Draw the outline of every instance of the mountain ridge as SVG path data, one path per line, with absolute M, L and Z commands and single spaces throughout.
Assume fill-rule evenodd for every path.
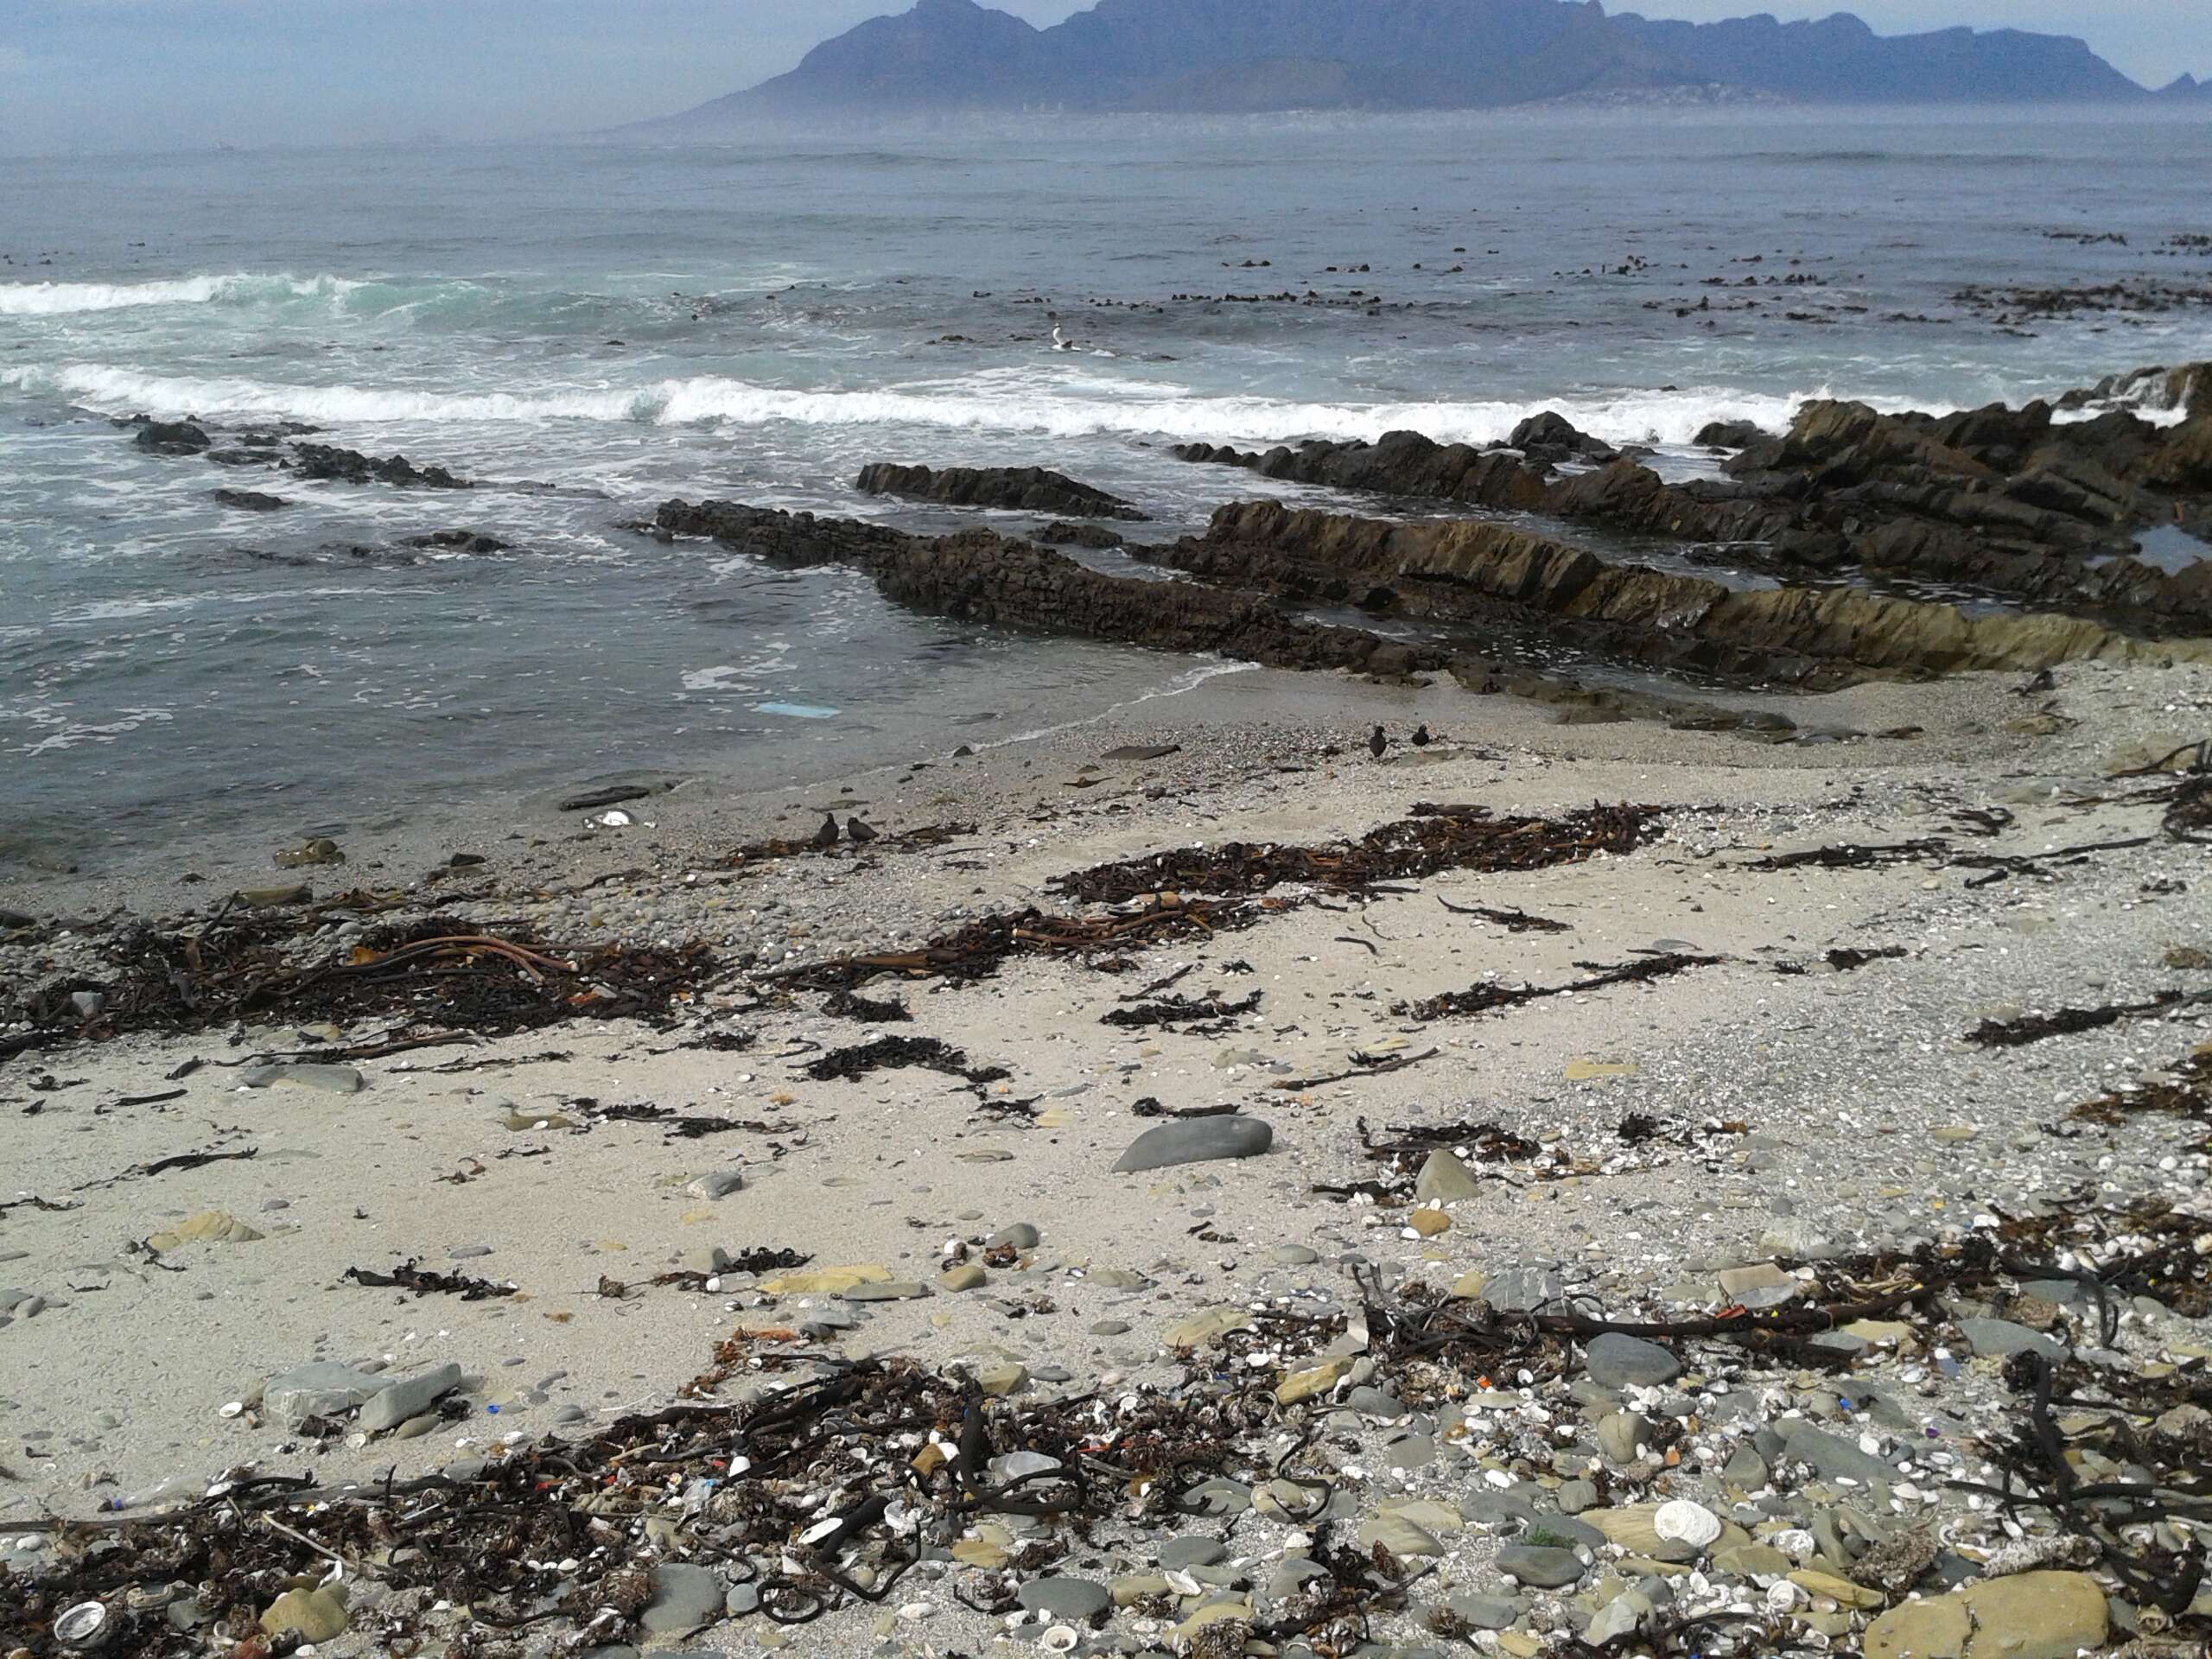
M 1884 36 L 1853 14 L 1784 23 L 1767 13 L 1701 24 L 1607 12 L 1602 0 L 1105 0 L 1043 29 L 973 0 L 918 0 L 908 11 L 873 17 L 814 48 L 793 71 L 629 131 L 682 131 L 826 113 L 887 116 L 1013 111 L 1243 112 L 1288 109 L 1482 109 L 1580 98 L 1706 93 L 1823 103 L 2212 102 L 2212 89 L 2186 74 L 2156 92 L 2129 79 L 2073 36 L 1959 28 Z

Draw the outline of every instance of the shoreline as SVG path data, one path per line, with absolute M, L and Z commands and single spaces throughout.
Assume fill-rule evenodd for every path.
M 1319 1548 L 1264 1491 L 1294 1422 L 1327 1430 L 1312 1460 L 1343 1529 L 1442 1570 L 1373 1616 L 1408 1653 L 1450 1611 L 1491 1651 L 1530 1655 L 1653 1577 L 1636 1505 L 1684 1498 L 1727 1527 L 1680 1614 L 1815 1574 L 1790 1626 L 1848 1635 L 1891 1598 L 1835 1602 L 1872 1533 L 1942 1522 L 1969 1562 L 2005 1537 L 1916 1459 L 1964 1455 L 2021 1407 L 1958 1323 L 2036 1318 L 2005 1281 L 1898 1312 L 1897 1332 L 1840 1354 L 1841 1380 L 1713 1342 L 1677 1342 L 1685 1380 L 1595 1382 L 1576 1350 L 1531 1349 L 1521 1383 L 1398 1352 L 1370 1305 L 1370 1348 L 1332 1359 L 1328 1321 L 1361 1306 L 1351 1263 L 1372 1262 L 1389 1300 L 1471 1281 L 1499 1303 L 1575 1290 L 1613 1318 L 1687 1317 L 1728 1300 L 1729 1273 L 1806 1260 L 1796 1294 L 1827 1295 L 1834 1257 L 1970 1238 L 1984 1211 L 2066 1221 L 2146 1193 L 2204 1212 L 2208 1160 L 2188 1120 L 2152 1113 L 2044 1133 L 2073 1106 L 2179 1065 L 2212 1031 L 2198 1000 L 2012 1049 L 1962 1043 L 1978 1022 L 2206 988 L 2175 951 L 2212 951 L 2203 847 L 2160 834 L 2156 780 L 2107 776 L 2212 715 L 2212 671 L 2081 664 L 2028 699 L 2016 675 L 1885 683 L 1792 701 L 1864 730 L 1919 724 L 1922 736 L 1770 747 L 1643 721 L 1572 726 L 1503 697 L 1256 671 L 1036 743 L 791 797 L 679 792 L 630 807 L 653 826 L 567 838 L 575 817 L 515 817 L 537 840 L 353 920 L 329 912 L 285 950 L 308 962 L 431 914 L 581 948 L 703 943 L 716 967 L 655 1023 L 571 1018 L 509 1035 L 333 1064 L 360 1075 L 357 1093 L 311 1070 L 243 1090 L 235 1064 L 259 1052 L 305 1056 L 438 1023 L 431 1007 L 338 1028 L 318 1017 L 54 1046 L 0 1063 L 10 1137 L 48 1204 L 0 1211 L 0 1285 L 19 1287 L 0 1351 L 38 1351 L 0 1390 L 0 1555 L 32 1583 L 66 1567 L 41 1513 L 144 1522 L 143 1549 L 223 1471 L 483 1481 L 671 1407 L 749 1413 L 855 1363 L 1019 1382 L 989 1410 L 1001 1454 L 1089 1392 L 1157 1389 L 1161 1410 L 1196 1410 L 1230 1367 L 1277 1390 L 1322 1367 L 1313 1400 L 1215 1429 L 1241 1518 L 1124 1515 L 1085 1547 L 1045 1518 L 931 1510 L 892 1611 L 822 1586 L 834 1608 L 804 1631 L 718 1610 L 736 1572 L 673 1491 L 638 1491 L 614 1533 L 531 1597 L 642 1566 L 657 1618 L 601 1632 L 673 1635 L 694 1566 L 716 1586 L 694 1644 L 716 1651 L 977 1649 L 1007 1630 L 967 1609 L 995 1583 L 1049 1584 L 1017 1644 L 1065 1622 L 1084 1649 L 1187 1648 L 1208 1617 L 1262 1627 L 1299 1615 L 1294 1566 Z M 1441 801 L 1558 818 L 1596 800 L 1662 807 L 1657 839 L 1632 851 L 1514 873 L 1440 873 L 1338 895 L 1287 884 L 1235 931 L 1131 949 L 1122 974 L 1027 953 L 975 980 L 874 978 L 855 995 L 905 1002 L 912 1020 L 840 1016 L 777 970 L 944 936 L 1006 911 L 1084 912 L 1050 886 L 1070 871 L 1226 841 L 1325 846 Z M 1375 1126 L 1488 1121 L 1527 1141 L 1433 1206 L 1317 1198 L 1311 1187 L 1374 1178 L 1354 1120 Z M 461 1382 L 373 1439 L 344 1405 L 325 1426 L 287 1420 L 268 1384 L 317 1359 L 413 1378 L 449 1363 Z M 1264 1155 L 1115 1175 L 1149 1098 L 1166 1110 L 1230 1104 L 1274 1129 Z M 458 1632 L 398 1558 L 348 1575 L 353 1607 L 318 1652 L 373 1653 L 394 1630 Z M 2085 1301 L 2053 1309 L 2058 1341 L 2118 1351 L 2132 1375 L 2212 1345 L 2212 1323 L 2135 1300 L 2108 1341 Z M 1561 987 L 1601 965 L 1688 951 L 1716 962 L 1669 976 L 1435 1020 L 1405 1007 L 1471 985 Z M 0 980 L 68 982 L 112 976 L 117 933 L 0 934 Z M 844 799 L 892 840 L 730 868 L 712 857 L 760 836 L 807 837 L 823 800 Z M 1799 1472 L 1761 1438 L 1808 1425 L 1880 1443 L 1897 1491 L 1871 1494 L 1845 1462 Z M 453 849 L 404 831 L 307 875 L 319 893 L 410 878 Z M 808 1077 L 823 1056 L 882 1037 L 943 1040 L 995 1083 L 902 1066 Z M 892 1289 L 764 1290 L 776 1271 L 717 1270 L 715 1250 L 789 1249 Z M 1773 854 L 1935 837 L 1949 850 L 1864 869 L 1754 869 Z M 1100 1020 L 1187 965 L 1172 995 L 1256 1006 L 1124 1031 Z M 409 1262 L 520 1292 L 478 1300 L 354 1283 Z M 693 1140 L 605 1110 L 632 1103 L 765 1125 Z M 1154 1586 L 1165 1540 L 1221 1536 L 1193 1592 Z M 1425 721 L 1455 741 L 1370 760 L 1364 728 Z M 1575 1555 L 1559 1592 L 1504 1576 L 1521 1548 Z M 142 1243 L 208 1211 L 243 1223 L 251 1240 Z M 129 887 L 141 912 L 219 906 L 219 887 Z M 912 1454 L 855 1464 L 863 1435 L 821 1471 L 849 1495 Z M 1240 1335 L 1210 1312 L 1257 1306 L 1322 1321 Z M 1529 1459 L 1512 1425 L 1539 1409 L 1556 1424 L 1557 1466 Z M 897 1535 L 867 1534 L 839 1571 L 887 1572 Z M 976 830 L 907 851 L 897 835 L 956 820 Z M 950 1239 L 982 1275 L 972 1289 L 940 1277 Z M 1182 748 L 1149 761 L 1103 760 L 1122 743 Z M 1904 951 L 1840 969 L 1827 951 Z M 2046 866 L 2036 854 L 2129 843 Z M 1449 909 L 1565 924 L 1557 933 Z M 199 1150 L 219 1161 L 134 1173 Z M 1680 1465 L 1645 1454 L 1668 1427 Z M 2031 860 L 1991 880 L 1986 855 Z

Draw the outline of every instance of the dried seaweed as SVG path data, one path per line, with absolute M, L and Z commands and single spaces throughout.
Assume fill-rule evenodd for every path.
M 1577 963 L 1591 971 L 1586 978 L 1553 986 L 1520 986 L 1482 985 L 1408 1004 L 1400 1004 L 1395 1011 L 1425 1022 L 1497 1011 L 1551 997 L 1578 995 L 1616 985 L 1647 982 L 1693 969 L 1724 963 L 1726 957 L 1664 953 L 1617 966 Z
M 874 1024 L 906 1022 L 912 1020 L 912 1013 L 904 1001 L 896 998 L 868 999 L 849 990 L 837 990 L 826 996 L 821 1010 L 826 1015 Z
M 877 1071 L 915 1067 L 959 1077 L 972 1085 L 1004 1080 L 1013 1075 L 1003 1067 L 969 1068 L 963 1051 L 938 1039 L 887 1036 L 863 1044 L 830 1052 L 805 1067 L 805 1075 L 813 1081 L 856 1080 Z
M 418 1298 L 434 1294 L 455 1295 L 468 1302 L 517 1295 L 517 1287 L 455 1274 L 448 1274 L 421 1268 L 418 1258 L 411 1258 L 388 1274 L 350 1266 L 341 1277 L 368 1287 L 396 1287 L 411 1291 Z
M 2100 1029 L 2132 1020 L 2167 1012 L 2184 1004 L 2212 1000 L 2206 993 L 2190 995 L 2177 990 L 2164 990 L 2145 1002 L 2107 1005 L 2091 1008 L 2071 1007 L 2009 1020 L 1984 1019 L 1964 1039 L 1984 1048 L 2022 1046 L 2053 1037 Z
M 1118 1028 L 1131 1030 L 1196 1025 L 1220 1025 L 1258 1007 L 1263 995 L 1257 988 L 1239 1001 L 1224 1001 L 1217 992 L 1196 1000 L 1173 995 L 1116 1007 L 1103 1016 L 1101 1023 Z
M 801 1126 L 791 1122 L 772 1123 L 760 1120 L 740 1120 L 712 1116 L 677 1114 L 670 1108 L 639 1103 L 604 1105 L 585 1097 L 570 1103 L 589 1111 L 601 1122 L 624 1122 L 645 1123 L 665 1131 L 671 1139 L 698 1139 L 730 1132 L 743 1131 L 763 1135 L 785 1135 L 796 1132 Z
M 1573 931 L 1572 925 L 1522 911 L 1455 905 L 1440 896 L 1438 902 L 1450 913 L 1473 917 L 1503 927 L 1511 933 L 1529 932 L 1557 933 Z
M 1291 882 L 1339 893 L 1363 891 L 1378 882 L 1421 878 L 1448 870 L 1526 871 L 1635 851 L 1657 834 L 1662 814 L 1656 806 L 1592 806 L 1552 819 L 1529 817 L 1491 818 L 1481 809 L 1414 809 L 1414 816 L 1371 830 L 1359 840 L 1310 847 L 1232 842 L 1213 849 L 1189 848 L 1098 866 L 1063 875 L 1050 888 L 1086 903 L 1118 903 L 1166 892 L 1251 896 Z

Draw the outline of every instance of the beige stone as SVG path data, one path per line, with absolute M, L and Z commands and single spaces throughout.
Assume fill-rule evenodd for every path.
M 1869 1609 L 1881 1607 L 1887 1599 L 1883 1594 L 1830 1573 L 1814 1569 L 1801 1569 L 1788 1573 L 1788 1579 L 1815 1597 L 1827 1599 L 1846 1608 Z
M 228 1243 L 262 1241 L 264 1235 L 222 1211 L 202 1211 L 170 1228 L 155 1233 L 145 1242 L 156 1251 L 171 1251 L 190 1243 Z
M 1432 1208 L 1420 1208 L 1412 1211 L 1409 1217 L 1409 1224 L 1414 1232 L 1425 1238 L 1434 1236 L 1448 1230 L 1451 1225 L 1450 1217 L 1441 1210 Z
M 293 1631 L 304 1642 L 317 1643 L 331 1640 L 346 1627 L 348 1614 L 344 1591 L 337 1586 L 327 1586 L 311 1590 L 292 1589 L 279 1596 L 259 1618 L 262 1630 L 271 1637 Z
M 761 1281 L 757 1287 L 766 1295 L 840 1294 L 860 1284 L 890 1281 L 890 1270 L 878 1264 L 854 1264 L 789 1272 Z
M 1288 1405 L 1326 1393 L 1351 1372 L 1354 1361 L 1350 1357 L 1337 1357 L 1326 1360 L 1319 1364 L 1287 1375 L 1275 1389 L 1275 1397 L 1280 1404 Z
M 1251 1317 L 1248 1310 L 1237 1306 L 1221 1306 L 1203 1309 L 1171 1324 L 1163 1333 L 1162 1343 L 1170 1349 L 1203 1346 L 1219 1336 L 1249 1325 Z

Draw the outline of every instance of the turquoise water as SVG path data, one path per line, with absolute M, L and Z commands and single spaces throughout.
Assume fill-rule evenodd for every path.
M 905 617 L 845 572 L 774 573 L 712 549 L 652 543 L 619 528 L 674 493 L 949 524 L 849 491 L 864 461 L 1049 464 L 1141 501 L 1168 536 L 1263 481 L 1173 461 L 1167 442 L 1376 435 L 1395 426 L 1487 442 L 1540 406 L 1690 469 L 1689 435 L 1714 417 L 1777 422 L 1820 392 L 1939 408 L 2057 391 L 2138 364 L 2212 355 L 2212 313 L 2201 307 L 2025 322 L 1954 298 L 1966 283 L 2206 283 L 2212 259 L 2161 245 L 2203 222 L 2212 124 L 2133 117 L 1916 117 L 1891 111 L 1845 117 L 1513 115 L 1000 127 L 709 149 L 441 149 L 11 162 L 0 182 L 0 785 L 12 833 L 144 842 L 271 798 L 327 816 L 655 766 L 779 781 L 1020 731 L 1188 683 L 1205 664 Z M 324 483 L 140 453 L 114 419 L 135 413 L 323 428 L 323 441 L 445 466 L 484 485 L 464 494 Z M 458 526 L 512 543 L 498 555 L 405 548 L 405 537 Z M 285 511 L 249 515 L 213 500 L 219 486 L 281 494 Z M 2126 245 L 2051 238 L 2052 230 L 2125 235 Z

